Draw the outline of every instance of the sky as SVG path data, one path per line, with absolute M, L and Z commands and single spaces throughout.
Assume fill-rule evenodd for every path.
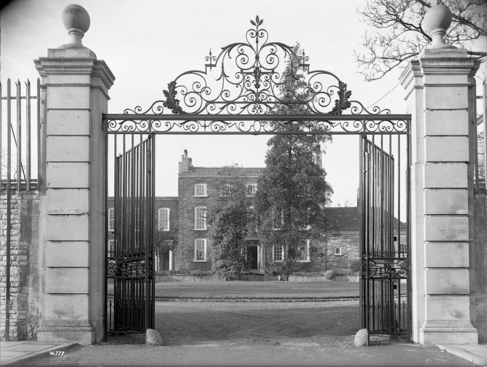
M 354 61 L 354 50 L 359 50 L 362 37 L 366 31 L 373 31 L 363 22 L 356 9 L 365 5 L 365 0 L 180 0 L 176 1 L 158 0 L 15 0 L 1 10 L 1 81 L 4 86 L 6 78 L 35 81 L 39 76 L 34 66 L 34 60 L 47 55 L 47 50 L 68 43 L 69 38 L 61 20 L 63 8 L 73 2 L 84 7 L 90 15 L 91 25 L 83 39 L 83 44 L 94 52 L 98 59 L 104 60 L 115 76 L 115 82 L 110 90 L 109 113 L 122 113 L 124 109 L 140 106 L 144 109 L 149 108 L 153 101 L 164 98 L 162 90 L 181 73 L 190 70 L 202 70 L 210 48 L 215 55 L 224 45 L 245 40 L 245 33 L 251 26 L 250 21 L 257 15 L 264 20 L 262 27 L 268 31 L 270 41 L 282 42 L 291 46 L 299 42 L 310 58 L 311 70 L 329 70 L 347 84 L 353 98 L 361 102 L 367 107 L 379 100 L 378 106 L 391 109 L 392 113 L 406 113 L 404 89 L 397 83 L 401 70 L 396 70 L 379 81 L 365 82 Z M 170 136 L 157 137 L 157 157 L 156 196 L 176 196 L 178 163 L 186 148 L 195 166 L 222 166 L 232 164 L 248 167 L 263 167 L 269 136 Z M 332 206 L 349 204 L 355 205 L 358 186 L 358 136 L 344 137 L 335 136 L 333 142 L 327 146 L 323 160 L 328 182 L 333 186 Z

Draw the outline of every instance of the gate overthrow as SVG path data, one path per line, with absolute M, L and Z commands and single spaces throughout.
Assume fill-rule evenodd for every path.
M 114 240 L 113 247 L 108 249 L 106 278 L 108 289 L 113 288 L 113 298 L 107 301 L 107 333 L 118 333 L 143 332 L 148 328 L 154 328 L 155 310 L 154 248 L 153 243 L 154 219 L 153 211 L 154 195 L 154 171 L 155 139 L 151 135 L 143 141 L 141 135 L 139 144 L 135 145 L 133 135 L 128 143 L 123 138 L 122 154 L 116 156 L 114 164 L 115 179 L 114 212 Z M 117 150 L 115 141 L 115 151 Z
M 270 42 L 268 32 L 261 27 L 263 20 L 257 17 L 250 21 L 254 28 L 247 30 L 244 42 L 236 42 L 223 47 L 219 55 L 207 55 L 204 69 L 184 72 L 175 78 L 164 91 L 165 99 L 157 100 L 145 111 L 139 106 L 119 114 L 103 114 L 107 135 L 113 135 L 116 155 L 117 137 L 122 136 L 124 144 L 127 136 L 163 134 L 215 134 L 261 135 L 292 134 L 344 135 L 360 136 L 361 148 L 360 190 L 362 267 L 360 289 L 362 327 L 367 328 L 370 334 L 401 334 L 410 337 L 410 290 L 408 279 L 411 265 L 409 259 L 409 170 L 410 162 L 409 155 L 411 114 L 393 114 L 388 110 L 377 107 L 367 108 L 360 102 L 352 99 L 346 84 L 330 71 L 310 70 L 309 57 L 295 48 L 280 42 Z M 137 196 L 130 193 L 139 186 L 127 180 L 131 169 L 144 181 L 145 169 L 129 160 L 143 160 L 149 155 L 130 151 L 117 158 L 115 188 L 116 256 L 108 257 L 108 277 L 115 281 L 114 302 L 109 305 L 110 332 L 142 331 L 154 323 L 154 286 L 152 262 L 152 235 L 153 207 L 147 201 L 153 191 Z M 297 80 L 299 90 L 291 88 Z M 153 169 L 146 176 L 154 178 Z M 152 148 L 154 139 L 149 139 L 148 143 Z M 151 150 L 151 163 L 154 168 L 153 154 Z M 136 276 L 139 268 L 144 275 Z M 134 320 L 144 320 L 136 324 Z

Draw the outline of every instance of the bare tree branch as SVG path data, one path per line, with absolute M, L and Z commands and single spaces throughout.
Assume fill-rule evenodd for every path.
M 375 34 L 364 34 L 362 42 L 362 50 L 355 51 L 355 59 L 358 65 L 358 71 L 364 75 L 365 79 L 369 81 L 379 79 L 405 62 L 417 56 L 427 46 L 431 39 L 422 28 L 422 21 L 427 10 L 436 4 L 436 1 L 418 0 L 368 0 L 364 8 L 358 11 L 363 17 L 365 22 L 376 29 Z M 487 7 L 484 0 L 442 0 L 444 4 L 449 7 L 453 15 L 453 22 L 445 38 L 447 43 L 460 45 L 469 50 L 472 42 L 482 37 L 487 37 Z M 478 52 L 472 49 L 471 52 Z

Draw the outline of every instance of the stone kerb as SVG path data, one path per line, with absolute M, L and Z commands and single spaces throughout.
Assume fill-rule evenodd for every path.
M 412 217 L 413 305 L 413 340 L 424 344 L 447 343 L 477 343 L 478 335 L 471 322 L 470 305 L 472 264 L 471 263 L 473 217 L 472 156 L 470 150 L 473 143 L 472 126 L 471 122 L 473 77 L 480 63 L 468 56 L 466 51 L 444 43 L 443 37 L 450 23 L 451 13 L 444 5 L 434 6 L 423 22 L 424 29 L 434 36 L 435 42 L 426 48 L 417 60 L 413 60 L 401 76 L 401 82 L 407 93 L 408 110 L 413 114 L 413 125 L 411 130 L 412 152 Z
M 41 300 L 42 317 L 37 340 L 47 342 L 75 342 L 87 344 L 101 341 L 104 335 L 104 311 L 103 307 L 104 283 L 104 262 L 105 189 L 104 184 L 106 175 L 105 150 L 105 138 L 102 126 L 102 113 L 107 113 L 108 91 L 115 78 L 104 62 L 96 59 L 96 55 L 80 42 L 89 25 L 89 16 L 83 8 L 77 5 L 69 5 L 64 10 L 63 21 L 71 37 L 71 42 L 58 48 L 48 50 L 48 57 L 34 61 L 47 89 L 46 98 L 47 111 L 43 145 L 42 164 L 45 168 L 45 185 L 41 192 L 41 244 L 44 255 L 43 265 L 44 277 L 40 283 L 44 296 Z

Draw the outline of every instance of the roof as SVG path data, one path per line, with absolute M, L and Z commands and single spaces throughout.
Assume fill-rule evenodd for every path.
M 338 229 L 360 229 L 360 222 L 361 218 L 359 208 L 357 207 L 326 207 L 325 210 L 326 216 L 335 224 Z M 401 222 L 401 229 L 406 229 L 406 223 Z M 394 228 L 397 228 L 397 224 L 398 220 L 395 217 L 395 223 Z
M 186 174 L 195 175 L 219 175 L 225 170 L 230 170 L 226 167 L 195 167 L 193 166 L 189 168 L 189 172 L 179 173 L 182 175 L 188 175 Z M 265 168 L 256 168 L 242 167 L 238 167 L 234 169 L 236 173 L 240 176 L 261 176 Z
M 357 207 L 326 207 L 325 209 L 326 217 L 340 229 L 358 229 L 360 226 L 360 215 L 359 211 Z

